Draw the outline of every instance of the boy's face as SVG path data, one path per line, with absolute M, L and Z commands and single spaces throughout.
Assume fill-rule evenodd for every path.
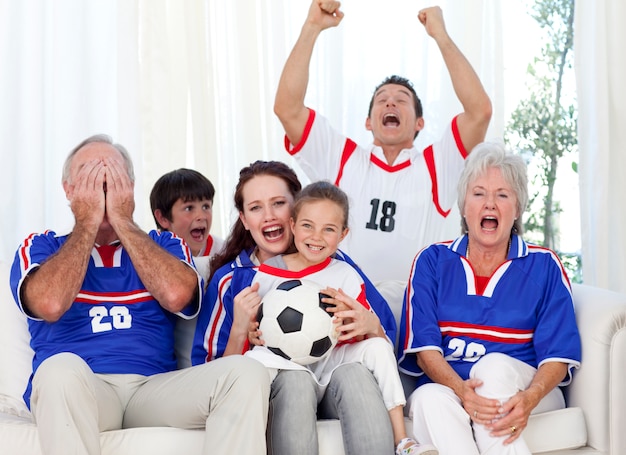
M 186 202 L 179 198 L 172 207 L 171 214 L 171 220 L 168 220 L 163 217 L 158 221 L 162 226 L 185 240 L 191 249 L 194 256 L 197 256 L 204 252 L 212 223 L 212 201 L 207 199 L 191 201 Z

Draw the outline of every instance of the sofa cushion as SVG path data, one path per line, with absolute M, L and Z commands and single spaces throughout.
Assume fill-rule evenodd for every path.
M 138 428 L 105 432 L 101 434 L 102 454 L 162 455 L 174 453 L 200 453 L 203 442 L 203 432 L 196 430 L 186 430 L 158 427 L 156 428 Z M 533 455 L 560 449 L 552 454 L 565 455 L 569 450 L 584 445 L 586 438 L 584 418 L 581 408 L 568 408 L 568 409 L 531 416 L 528 427 L 524 430 L 524 436 Z M 0 412 L 0 439 L 3 453 L 35 455 L 40 455 L 37 427 L 28 419 L 5 415 Z M 318 420 L 317 425 L 320 455 L 344 455 L 340 423 L 336 420 Z M 594 450 L 574 452 L 578 455 L 599 453 Z M 410 421 L 406 420 L 407 430 L 411 433 Z
M 587 439 L 587 434 L 584 414 L 582 409 L 577 407 L 573 407 L 554 411 L 531 415 L 529 419 L 528 425 L 523 434 L 529 448 L 533 454 L 549 452 L 556 450 L 570 449 L 574 449 L 585 446 Z
M 201 454 L 204 441 L 204 432 L 200 430 L 187 430 L 168 427 L 146 427 L 102 432 L 100 438 L 102 455 L 168 455 L 177 453 L 192 454 Z M 26 419 L 0 414 L 0 454 L 42 455 L 37 428 L 35 424 Z
M 30 414 L 22 398 L 31 373 L 33 352 L 30 346 L 30 337 L 26 318 L 17 306 L 13 298 L 9 283 L 10 267 L 7 263 L 0 261 L 0 404 L 0 412 L 30 418 Z

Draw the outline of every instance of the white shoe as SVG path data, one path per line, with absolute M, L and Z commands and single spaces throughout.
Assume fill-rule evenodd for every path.
M 397 446 L 396 451 L 396 455 L 438 455 L 439 453 L 437 448 L 429 444 L 421 444 L 417 443 L 414 439 L 410 438 L 403 438 Z

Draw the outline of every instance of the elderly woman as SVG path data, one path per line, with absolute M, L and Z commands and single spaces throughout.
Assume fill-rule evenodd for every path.
M 531 414 L 565 407 L 563 396 L 558 386 L 570 383 L 572 368 L 580 366 L 580 339 L 575 319 L 569 281 L 556 254 L 551 250 L 526 243 L 522 238 L 521 216 L 528 201 L 526 166 L 521 158 L 507 152 L 501 144 L 484 143 L 478 145 L 469 156 L 458 186 L 458 199 L 464 235 L 456 240 L 434 244 L 418 253 L 414 260 L 405 298 L 400 337 L 400 370 L 418 377 L 418 387 L 411 395 L 407 404 L 417 440 L 438 446 L 441 455 L 506 454 L 531 454 L 522 436 Z

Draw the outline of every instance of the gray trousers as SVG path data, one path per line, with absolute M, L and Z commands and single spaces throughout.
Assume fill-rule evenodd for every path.
M 334 371 L 322 401 L 318 405 L 314 380 L 308 372 L 296 370 L 281 370 L 272 383 L 268 427 L 268 455 L 319 455 L 316 423 L 317 418 L 338 418 L 341 425 L 345 455 L 390 455 L 394 453 L 394 440 L 389 416 L 383 401 L 380 389 L 374 377 L 366 367 L 359 363 L 349 363 L 339 367 Z

